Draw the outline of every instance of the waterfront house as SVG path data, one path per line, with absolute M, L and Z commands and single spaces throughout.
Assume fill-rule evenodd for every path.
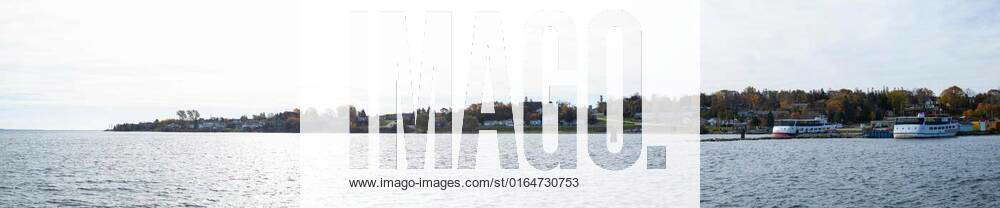
M 260 128 L 264 126 L 264 123 L 260 121 L 248 121 L 241 124 L 240 128 L 245 129 L 256 129 Z
M 706 121 L 706 123 L 712 126 L 742 126 L 747 124 L 736 119 L 727 119 L 711 118 Z
M 198 129 L 207 130 L 220 130 L 225 128 L 224 124 L 223 124 L 219 122 L 202 122 L 198 124 Z
M 509 119 L 505 120 L 486 120 L 481 122 L 481 126 L 490 126 L 495 127 L 499 126 L 508 127 L 513 127 L 513 120 Z
M 380 115 L 379 118 L 380 121 L 395 121 L 397 119 L 396 114 L 386 114 L 384 115 Z
M 176 123 L 169 123 L 171 124 L 167 124 L 166 127 L 168 129 L 177 129 L 181 128 L 181 125 L 180 125 Z
M 541 126 L 542 124 L 542 120 L 538 119 L 540 120 L 531 120 L 528 122 L 528 126 Z

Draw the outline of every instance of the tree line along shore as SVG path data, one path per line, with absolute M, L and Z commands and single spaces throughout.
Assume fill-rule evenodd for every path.
M 909 89 L 848 89 L 830 90 L 826 89 L 808 90 L 759 90 L 750 86 L 741 91 L 723 90 L 712 93 L 701 93 L 699 97 L 689 96 L 673 99 L 654 96 L 646 100 L 661 106 L 676 106 L 694 103 L 689 111 L 699 108 L 700 133 L 733 133 L 734 126 L 745 128 L 751 133 L 768 133 L 778 119 L 825 117 L 830 121 L 850 126 L 921 113 L 958 118 L 963 121 L 1000 121 L 1000 89 L 991 89 L 981 93 L 953 86 L 938 93 L 925 88 Z M 431 127 L 438 133 L 452 133 L 452 108 L 447 108 L 431 111 L 430 107 L 420 108 L 410 113 L 371 115 L 364 109 L 350 105 L 321 113 L 311 108 L 301 113 L 299 109 L 277 113 L 265 113 L 237 118 L 202 118 L 197 110 L 182 110 L 177 112 L 177 118 L 159 119 L 148 122 L 116 124 L 110 131 L 215 132 L 278 132 L 297 133 L 310 126 L 300 126 L 300 116 L 313 119 L 312 125 L 347 125 L 346 131 L 353 133 L 366 133 L 373 130 L 385 133 L 395 133 L 399 127 L 405 133 L 427 133 Z M 566 102 L 541 102 L 526 99 L 514 107 L 511 103 L 493 102 L 494 113 L 481 113 L 482 103 L 469 105 L 460 111 L 462 123 L 459 131 L 474 133 L 480 130 L 494 130 L 505 133 L 514 132 L 513 108 L 522 107 L 523 128 L 526 133 L 542 132 L 542 105 L 550 105 L 556 112 L 559 132 L 576 132 L 577 110 L 584 110 L 589 132 L 605 132 L 607 127 L 607 101 L 602 97 L 595 105 L 587 105 L 585 109 Z M 637 94 L 614 100 L 623 103 L 623 114 L 624 133 L 640 133 L 642 128 L 643 97 Z M 433 123 L 428 123 L 432 114 L 434 118 Z M 657 108 L 650 112 L 659 112 Z
M 395 133 L 399 127 L 404 133 L 427 133 L 431 127 L 438 133 L 451 133 L 453 112 L 451 108 L 442 108 L 433 113 L 429 108 L 421 108 L 409 113 L 394 114 L 368 115 L 365 109 L 359 109 L 354 106 L 342 106 L 335 111 L 331 110 L 321 113 L 311 108 L 302 113 L 299 109 L 273 114 L 263 113 L 249 117 L 245 116 L 237 119 L 216 117 L 204 119 L 197 110 L 182 110 L 177 112 L 178 117 L 147 122 L 117 124 L 107 131 L 149 131 L 172 132 L 283 132 L 300 133 L 301 116 L 311 119 L 312 126 L 322 126 L 327 127 L 344 125 L 349 133 L 368 133 L 369 120 L 373 120 L 378 126 L 373 126 L 376 131 L 384 133 Z M 494 113 L 481 113 L 483 104 L 477 103 L 466 106 L 462 112 L 462 132 L 475 133 L 481 130 L 495 130 L 502 133 L 514 132 L 513 111 L 512 103 L 495 102 Z M 567 133 L 576 132 L 577 113 L 578 107 L 566 102 L 549 102 L 531 101 L 526 98 L 523 104 L 524 128 L 526 133 L 542 133 L 542 113 L 544 104 L 556 109 L 558 131 Z M 623 133 L 637 133 L 641 131 L 641 121 L 642 99 L 640 95 L 635 94 L 619 100 L 623 105 Z M 602 97 L 596 105 L 588 105 L 586 111 L 589 132 L 606 132 L 607 113 L 607 102 Z M 433 125 L 428 124 L 432 112 L 435 118 Z
M 418 109 L 413 113 L 391 114 L 385 114 L 370 118 L 366 111 L 350 105 L 347 110 L 349 131 L 353 133 L 367 133 L 375 129 L 382 133 L 395 133 L 399 127 L 406 133 L 428 133 L 432 127 L 436 133 L 448 133 L 453 132 L 453 113 L 451 108 L 442 108 L 433 113 L 429 107 Z M 554 124 L 559 127 L 557 132 L 576 133 L 578 110 L 583 110 L 586 116 L 588 132 L 606 132 L 608 119 L 607 114 L 609 101 L 602 96 L 595 105 L 588 105 L 585 110 L 567 102 L 548 102 L 536 101 L 526 98 L 519 104 L 522 109 L 523 129 L 525 133 L 541 133 L 544 125 L 543 118 L 544 106 L 548 105 L 557 116 Z M 460 131 L 464 133 L 476 133 L 480 130 L 494 130 L 501 133 L 511 133 L 515 131 L 514 112 L 514 103 L 506 102 L 493 102 L 493 113 L 482 113 L 483 103 L 477 103 L 469 105 L 460 112 L 462 121 Z M 622 104 L 623 133 L 641 133 L 642 121 L 642 97 L 637 93 L 619 100 Z M 429 117 L 433 114 L 434 118 L 433 124 Z M 368 122 L 373 119 L 377 119 L 375 122 Z M 373 123 L 378 125 L 369 127 Z
M 181 110 L 177 111 L 177 118 L 163 119 L 164 120 L 157 119 L 150 122 L 126 123 L 114 125 L 115 126 L 107 131 L 144 131 L 167 132 L 251 132 L 274 133 L 298 133 L 300 122 L 300 109 L 292 109 L 294 110 L 277 113 L 265 113 L 237 118 L 225 118 L 219 117 L 205 118 L 201 118 L 199 110 Z
M 747 87 L 741 91 L 723 90 L 708 94 L 702 93 L 700 97 L 700 115 L 702 119 L 701 133 L 732 133 L 735 125 L 746 128 L 753 133 L 767 133 L 777 120 L 793 118 L 804 119 L 819 117 L 827 118 L 831 122 L 852 126 L 890 119 L 896 117 L 914 116 L 921 113 L 938 116 L 950 116 L 964 122 L 979 121 L 1000 121 L 1000 90 L 992 89 L 978 93 L 973 90 L 952 86 L 938 93 L 926 88 L 909 89 L 852 89 L 828 90 L 822 89 L 806 91 L 802 90 L 759 90 L 752 87 Z

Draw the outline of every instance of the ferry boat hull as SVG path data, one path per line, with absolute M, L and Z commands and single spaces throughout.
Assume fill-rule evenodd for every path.
M 953 132 L 951 133 L 895 133 L 893 134 L 893 138 L 902 139 L 908 139 L 929 138 L 934 138 L 953 137 L 957 135 L 958 134 Z
M 789 133 L 772 133 L 772 136 L 776 138 L 792 138 L 797 136 L 797 134 Z
M 893 134 L 893 138 L 904 139 L 931 138 L 952 137 L 957 136 L 958 128 L 957 124 L 949 124 L 947 125 L 897 125 L 894 129 Z
M 822 126 L 808 127 L 784 126 L 775 126 L 772 132 L 772 136 L 776 138 L 792 138 L 800 136 L 834 133 L 838 126 L 834 125 L 826 125 Z

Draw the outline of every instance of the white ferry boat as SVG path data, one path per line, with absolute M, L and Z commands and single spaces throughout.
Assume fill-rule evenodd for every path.
M 776 125 L 773 127 L 772 132 L 773 136 L 779 138 L 788 138 L 808 134 L 832 133 L 842 126 L 840 124 L 829 124 L 825 118 L 818 117 L 813 119 L 781 119 L 776 121 Z
M 960 131 L 960 126 L 957 121 L 949 117 L 926 117 L 922 114 L 915 117 L 902 117 L 896 118 L 893 130 L 893 138 L 924 138 L 947 137 L 955 136 Z

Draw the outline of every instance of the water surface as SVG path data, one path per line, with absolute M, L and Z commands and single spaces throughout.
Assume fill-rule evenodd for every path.
M 244 206 L 293 207 L 298 205 L 302 189 L 298 136 L 294 134 L 107 132 L 91 131 L 0 131 L 0 204 L 5 207 L 98 206 L 138 206 L 239 207 Z M 926 140 L 846 139 L 771 140 L 701 143 L 700 205 L 709 207 L 1000 207 L 1000 136 L 982 136 Z M 665 172 L 638 170 L 620 172 L 590 171 L 587 167 L 589 158 L 579 157 L 580 170 L 546 172 L 526 171 L 516 173 L 545 176 L 554 175 L 581 177 L 589 185 L 579 189 L 551 189 L 525 190 L 534 193 L 547 192 L 561 197 L 538 199 L 527 198 L 509 199 L 501 196 L 519 196 L 495 191 L 457 190 L 445 194 L 432 190 L 406 192 L 390 190 L 365 194 L 351 193 L 358 204 L 394 206 L 412 202 L 433 203 L 437 201 L 460 200 L 484 206 L 493 203 L 537 204 L 587 206 L 585 199 L 609 195 L 657 203 L 659 188 L 668 183 L 660 180 Z M 468 176 L 468 171 L 427 171 L 424 176 L 459 177 Z M 616 175 L 638 181 L 646 186 L 601 186 L 597 184 L 618 184 Z M 479 142 L 480 150 L 495 154 L 496 142 Z M 438 162 L 429 154 L 423 160 L 432 168 Z M 637 206 L 636 202 L 623 200 L 618 205 Z M 413 157 L 401 153 L 399 160 L 409 160 Z M 426 146 L 433 149 L 435 143 L 427 140 Z M 326 181 L 337 185 L 343 181 Z
M 159 205 L 192 207 L 215 206 L 233 207 L 260 206 L 270 207 L 295 206 L 298 193 L 297 141 L 295 134 L 193 133 L 109 132 L 91 131 L 0 131 L 0 203 L 3 207 L 102 206 L 144 206 Z
M 821 139 L 714 142 L 701 143 L 701 205 L 705 207 L 960 207 L 1000 207 L 1000 137 L 995 136 L 914 140 L 884 139 Z

